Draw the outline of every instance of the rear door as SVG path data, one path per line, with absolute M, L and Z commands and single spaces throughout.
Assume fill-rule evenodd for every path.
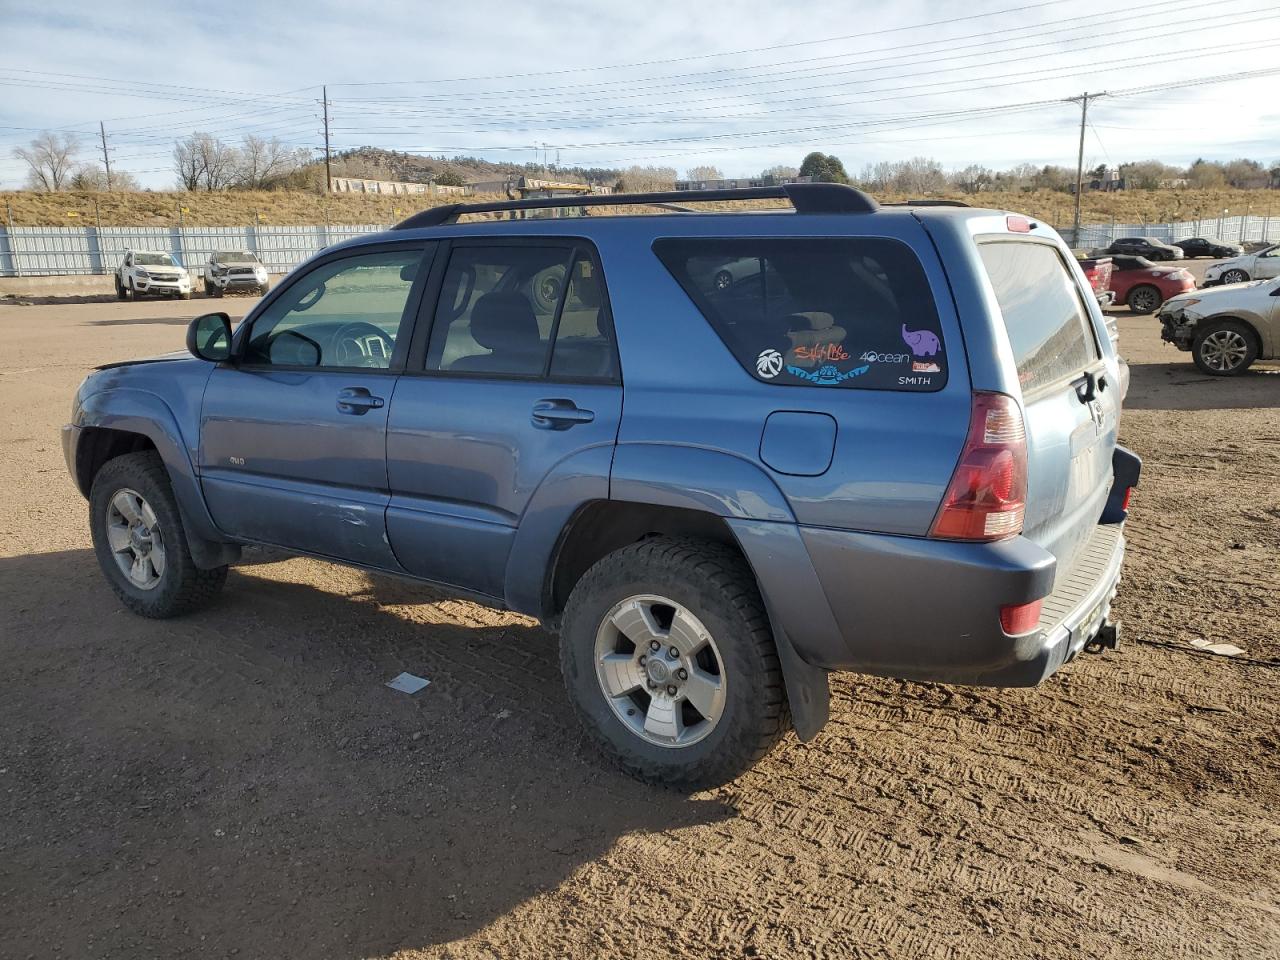
M 401 566 L 417 576 L 499 598 L 504 596 L 506 567 L 515 533 L 533 496 L 547 476 L 581 452 L 615 444 L 623 395 L 612 323 L 598 258 L 588 242 L 571 239 L 505 238 L 501 240 L 454 240 L 442 257 L 426 301 L 408 368 L 400 379 L 391 408 L 387 440 L 388 472 L 392 494 L 386 518 L 389 541 Z M 607 468 L 596 477 L 600 499 L 608 498 Z
M 1047 239 L 1000 237 L 979 238 L 979 250 L 997 298 L 1017 368 L 1026 420 L 1029 475 L 1024 535 L 1056 555 L 1062 570 L 1068 569 L 1101 516 L 1111 479 L 1111 456 L 1116 440 L 1120 394 L 1119 384 L 1108 382 L 1099 342 L 1084 297 L 1057 244 Z

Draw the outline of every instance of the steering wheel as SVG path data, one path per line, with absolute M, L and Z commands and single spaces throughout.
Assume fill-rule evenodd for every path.
M 395 342 L 380 328 L 366 321 L 351 321 L 341 325 L 334 333 L 331 340 L 336 365 L 355 367 L 385 367 L 389 365 Z

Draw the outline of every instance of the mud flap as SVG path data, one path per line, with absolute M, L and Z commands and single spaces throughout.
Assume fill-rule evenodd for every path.
M 773 633 L 782 671 L 794 729 L 801 742 L 807 742 L 815 738 L 829 720 L 830 695 L 827 671 L 804 661 L 796 651 L 785 633 L 775 626 Z
M 1099 522 L 1103 524 L 1122 523 L 1128 517 L 1125 503 L 1129 489 L 1137 487 L 1140 479 L 1142 461 L 1136 454 L 1124 447 L 1117 445 L 1113 453 L 1113 482 L 1103 514 Z

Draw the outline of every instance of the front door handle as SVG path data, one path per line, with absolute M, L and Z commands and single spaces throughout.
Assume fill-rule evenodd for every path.
M 534 426 L 543 429 L 564 430 L 581 423 L 591 423 L 594 419 L 594 412 L 577 407 L 570 399 L 545 399 L 537 401 L 533 406 L 531 417 Z
M 340 390 L 337 399 L 337 408 L 340 413 L 351 415 L 363 415 L 370 410 L 383 407 L 385 403 L 384 398 L 373 396 L 368 389 L 361 387 L 350 387 Z

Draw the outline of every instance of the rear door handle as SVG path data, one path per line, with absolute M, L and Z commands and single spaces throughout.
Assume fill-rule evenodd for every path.
M 577 407 L 570 399 L 544 399 L 534 403 L 532 410 L 531 419 L 534 426 L 543 429 L 565 430 L 582 423 L 591 423 L 594 419 L 594 412 Z
M 369 410 L 383 407 L 385 403 L 384 398 L 373 396 L 368 389 L 361 387 L 350 387 L 340 390 L 337 399 L 337 408 L 340 413 L 351 415 L 365 415 Z

